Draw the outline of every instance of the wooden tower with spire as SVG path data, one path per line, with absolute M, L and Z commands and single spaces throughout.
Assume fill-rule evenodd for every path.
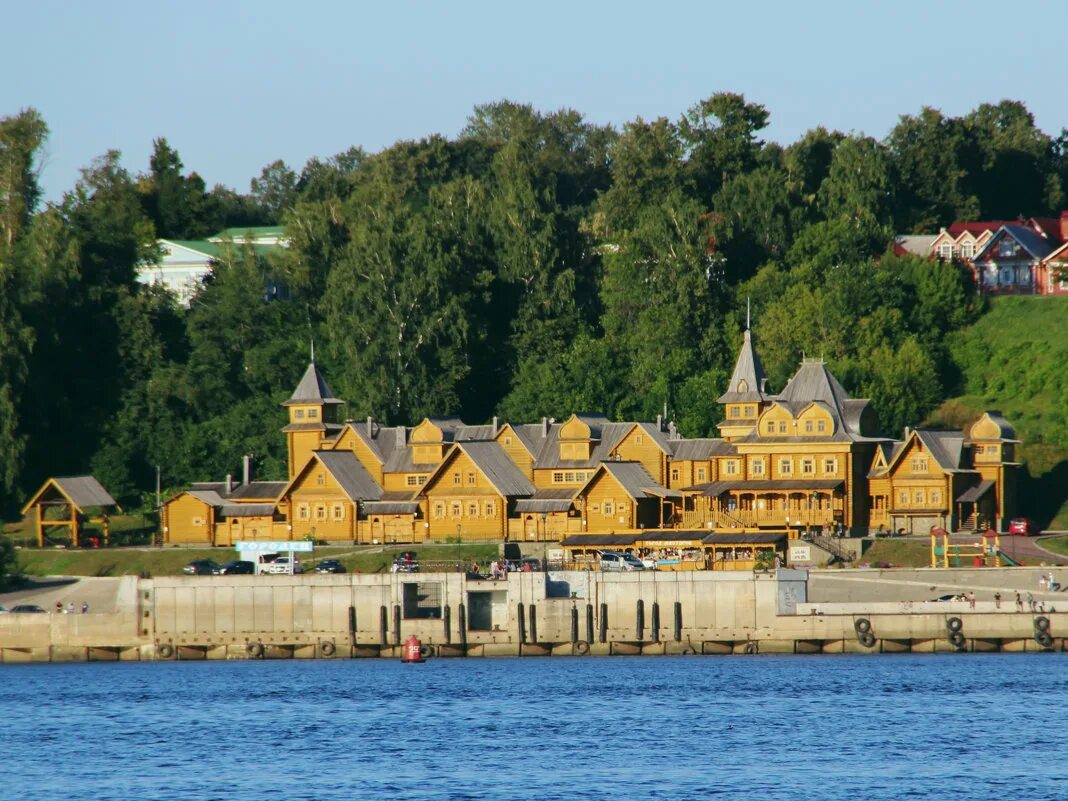
M 337 410 L 345 402 L 335 397 L 315 364 L 313 351 L 312 360 L 291 397 L 281 405 L 289 409 L 289 423 L 282 429 L 287 437 L 289 479 L 292 479 L 311 457 L 312 452 L 320 448 L 324 439 L 339 430 Z
M 726 392 L 716 400 L 724 406 L 724 421 L 718 425 L 722 439 L 729 441 L 739 440 L 753 432 L 759 416 L 773 398 L 766 391 L 766 377 L 756 350 L 749 324 L 749 313 L 747 305 L 747 319 L 743 342 Z

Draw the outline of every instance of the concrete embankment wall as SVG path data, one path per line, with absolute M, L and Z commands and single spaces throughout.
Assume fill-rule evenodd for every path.
M 403 640 L 414 634 L 437 656 L 592 654 L 856 653 L 1010 650 L 1064 650 L 1068 614 L 1041 615 L 1050 637 L 1036 637 L 1036 614 L 991 606 L 904 602 L 810 603 L 807 572 L 783 569 L 776 574 L 704 572 L 611 574 L 576 572 L 547 574 L 515 573 L 500 581 L 470 580 L 462 574 L 423 574 L 196 577 L 159 578 L 131 583 L 117 606 L 122 611 L 109 615 L 0 615 L 0 658 L 3 662 L 90 659 L 319 658 L 357 656 L 400 657 Z

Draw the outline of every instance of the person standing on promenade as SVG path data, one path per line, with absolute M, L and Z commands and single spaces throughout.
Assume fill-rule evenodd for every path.
M 1016 612 L 1023 612 L 1023 602 L 1019 592 L 1017 590 L 1015 598 Z
M 1027 600 L 1029 609 L 1031 612 L 1035 611 L 1035 602 L 1033 594 L 1029 591 L 1027 594 Z
M 81 608 L 81 610 L 82 614 L 86 614 L 89 610 L 89 606 L 88 602 L 83 602 Z
M 996 592 L 994 596 L 995 606 L 996 610 L 1001 608 L 1001 596 L 1000 592 Z
M 969 591 L 967 598 L 970 607 L 973 611 L 976 607 L 976 599 L 974 591 Z

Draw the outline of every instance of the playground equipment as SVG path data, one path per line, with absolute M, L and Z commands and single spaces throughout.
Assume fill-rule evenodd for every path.
M 1001 567 L 1003 563 L 1011 561 L 1000 551 L 1000 537 L 997 531 L 985 530 L 978 541 L 951 543 L 949 534 L 944 528 L 934 527 L 930 531 L 931 543 L 931 567 L 960 567 L 964 566 L 987 567 Z

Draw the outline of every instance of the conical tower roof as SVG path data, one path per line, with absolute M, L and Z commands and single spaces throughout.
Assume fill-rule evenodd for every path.
M 342 405 L 344 401 L 336 398 L 313 361 L 309 365 L 298 385 L 289 399 L 281 405 L 285 406 L 304 404 Z
M 718 403 L 756 402 L 768 400 L 768 396 L 763 389 L 766 377 L 754 345 L 751 331 L 746 327 L 743 343 L 727 391 L 718 399 Z

